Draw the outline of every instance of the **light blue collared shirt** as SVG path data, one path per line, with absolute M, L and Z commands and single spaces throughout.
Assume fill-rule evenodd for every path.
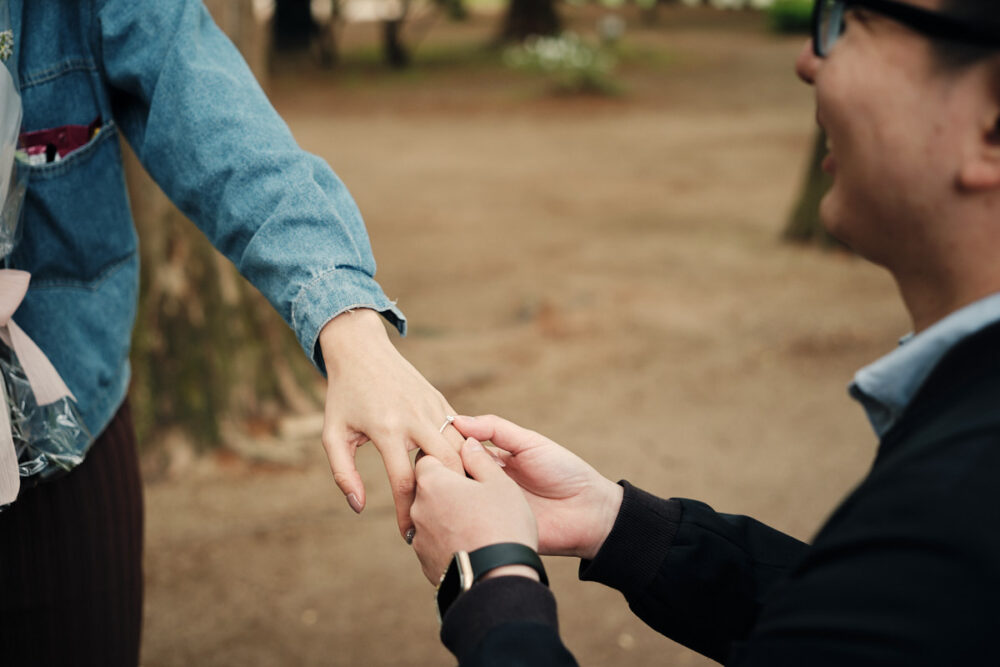
M 908 334 L 892 352 L 858 371 L 848 389 L 850 395 L 861 403 L 877 435 L 881 438 L 894 426 L 938 362 L 948 351 L 965 338 L 1000 319 L 1000 293 L 996 293 L 955 311 L 918 334 Z

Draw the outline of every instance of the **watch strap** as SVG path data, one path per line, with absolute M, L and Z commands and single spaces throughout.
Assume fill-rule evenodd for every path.
M 483 574 L 499 567 L 510 565 L 525 565 L 535 570 L 538 574 L 542 584 L 548 586 L 548 579 L 542 562 L 536 551 L 525 544 L 509 542 L 489 545 L 468 553 L 474 576 L 474 581 L 478 581 Z
M 470 552 L 457 552 L 442 577 L 436 593 L 436 598 L 439 620 L 442 620 L 447 610 L 458 597 L 480 579 L 482 575 L 496 568 L 511 565 L 525 565 L 534 569 L 539 574 L 540 582 L 548 587 L 548 579 L 542 562 L 536 551 L 526 545 L 518 543 L 499 543 L 480 548 Z M 463 572 L 466 568 L 472 572 Z

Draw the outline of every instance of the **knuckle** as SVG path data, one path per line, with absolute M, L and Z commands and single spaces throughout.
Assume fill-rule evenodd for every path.
M 415 480 L 411 477 L 404 477 L 404 478 L 396 480 L 391 484 L 395 495 L 404 497 L 411 495 L 415 492 L 416 484 Z
M 385 438 L 394 436 L 404 430 L 403 421 L 397 414 L 390 414 L 383 418 L 370 429 L 377 437 Z
M 425 493 L 428 491 L 429 483 L 426 477 L 422 475 L 418 475 L 415 481 L 414 490 L 417 496 L 420 497 L 421 493 Z
M 334 437 L 330 431 L 324 430 L 321 436 L 321 442 L 325 451 L 329 453 L 338 447 L 340 443 L 340 441 Z
M 354 476 L 348 472 L 335 471 L 333 474 L 333 478 L 335 482 L 338 486 L 342 486 L 353 480 Z

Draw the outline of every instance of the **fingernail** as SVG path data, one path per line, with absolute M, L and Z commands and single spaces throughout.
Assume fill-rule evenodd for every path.
M 506 464 L 493 452 L 487 449 L 487 451 L 499 467 L 504 468 L 506 467 Z
M 356 494 L 351 493 L 347 495 L 346 499 L 349 505 L 354 512 L 360 514 L 363 508 Z
M 404 538 L 407 544 L 411 545 L 413 541 L 415 534 L 415 528 L 411 527 L 405 532 Z

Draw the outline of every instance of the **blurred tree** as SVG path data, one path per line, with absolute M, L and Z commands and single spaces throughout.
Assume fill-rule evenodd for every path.
M 464 0 L 434 0 L 434 2 L 445 11 L 450 19 L 458 21 L 464 20 L 468 18 L 468 10 L 465 4 Z
M 407 67 L 412 59 L 404 37 L 404 30 L 412 23 L 411 0 L 371 0 L 353 3 L 349 0 L 275 0 L 276 9 L 273 27 L 275 49 L 283 51 L 311 50 L 322 67 L 331 67 L 338 62 L 338 33 L 347 24 L 355 22 L 379 22 L 382 38 L 382 52 L 385 62 L 393 68 Z M 423 14 L 443 14 L 454 20 L 464 20 L 468 15 L 464 0 L 431 0 L 422 4 Z
M 555 0 L 510 0 L 500 33 L 500 42 L 522 41 L 531 35 L 556 35 L 561 31 L 562 23 L 555 7 Z
M 399 0 L 399 15 L 382 20 L 383 48 L 383 56 L 387 64 L 396 69 L 402 69 L 410 64 L 410 54 L 402 42 L 402 31 L 409 12 L 410 4 L 409 0 Z
M 409 65 L 411 61 L 410 52 L 405 43 L 403 36 L 404 28 L 410 25 L 411 31 L 410 39 L 415 39 L 412 34 L 413 23 L 418 21 L 413 15 L 411 4 L 411 0 L 398 0 L 394 4 L 398 11 L 398 15 L 382 20 L 383 50 L 383 55 L 387 64 L 394 68 L 403 68 Z M 459 21 L 467 18 L 468 14 L 463 0 L 432 0 L 429 6 L 425 6 L 423 14 L 426 19 L 429 15 L 432 21 L 442 14 L 453 20 Z
M 308 49 L 312 40 L 318 33 L 319 27 L 312 15 L 311 8 L 311 0 L 276 0 L 273 27 L 275 49 L 291 51 Z
M 147 441 L 170 431 L 179 431 L 196 443 L 214 445 L 220 438 L 220 418 L 273 417 L 284 411 L 300 412 L 318 410 L 320 403 L 310 390 L 317 377 L 290 330 L 267 303 L 172 205 L 143 170 L 130 150 L 126 150 L 126 169 L 132 207 L 140 237 L 142 287 L 132 353 L 134 376 L 131 398 L 140 440 Z M 264 77 L 268 41 L 268 18 L 253 14 L 251 3 L 240 0 L 206 0 L 206 4 L 219 24 L 234 40 L 259 77 Z
M 822 169 L 822 162 L 827 152 L 825 132 L 817 130 L 809 163 L 805 175 L 799 197 L 783 233 L 784 238 L 793 241 L 807 243 L 815 243 L 825 247 L 837 246 L 839 242 L 826 231 L 819 218 L 819 209 L 820 201 L 831 185 L 831 179 Z
M 640 20 L 643 24 L 652 25 L 659 22 L 659 6 L 666 4 L 676 4 L 679 0 L 635 0 L 635 3 L 639 9 Z

